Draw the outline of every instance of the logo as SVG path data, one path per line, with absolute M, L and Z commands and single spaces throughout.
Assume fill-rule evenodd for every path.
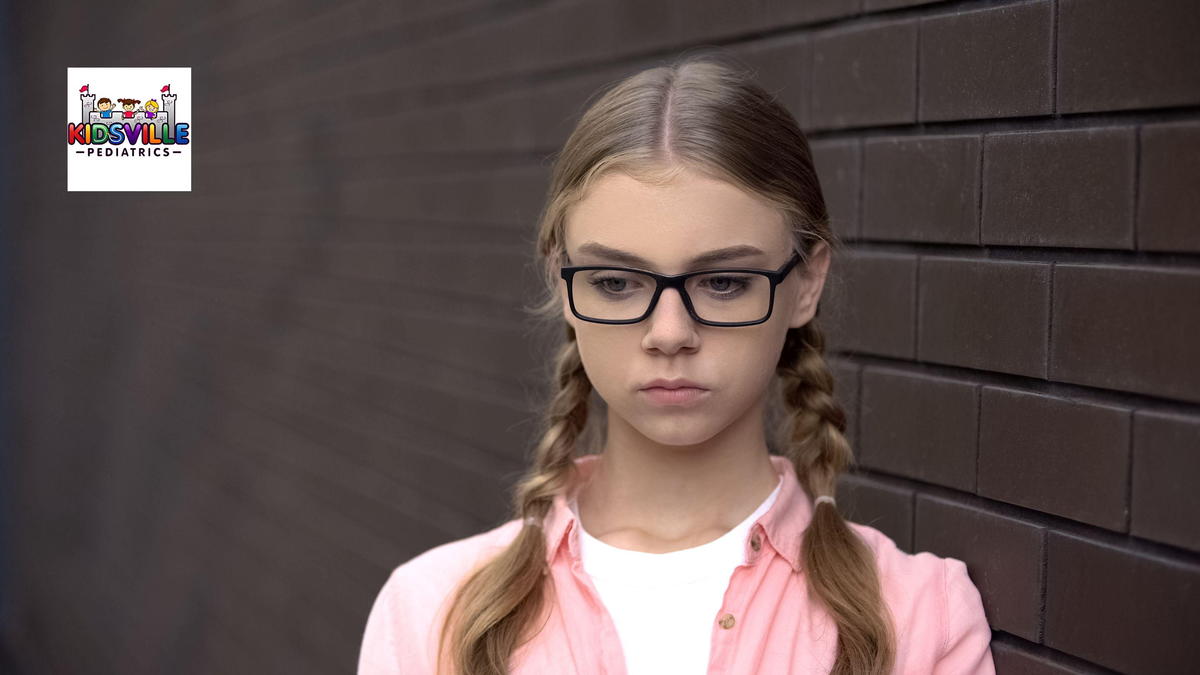
M 190 68 L 67 68 L 68 118 L 67 127 L 67 191 L 191 191 L 191 87 Z

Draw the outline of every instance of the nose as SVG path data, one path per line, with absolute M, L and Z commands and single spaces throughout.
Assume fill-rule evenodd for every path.
M 697 346 L 698 342 L 697 324 L 690 315 L 678 290 L 671 288 L 665 288 L 660 296 L 655 307 L 647 319 L 647 330 L 642 343 L 645 348 L 653 348 L 666 353 L 673 353 L 681 348 Z

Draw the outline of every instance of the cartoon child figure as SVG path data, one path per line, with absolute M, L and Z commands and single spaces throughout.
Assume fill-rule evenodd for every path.
M 99 100 L 96 106 L 100 112 L 100 116 L 107 119 L 112 117 L 112 111 L 115 106 L 108 97 L 99 99 Z
M 150 99 L 145 103 L 144 110 L 144 115 L 146 119 L 154 119 L 159 108 L 158 104 L 154 99 Z
M 136 104 L 141 102 L 140 100 L 128 98 L 117 99 L 122 103 L 123 111 L 123 118 L 133 118 L 135 115 L 135 108 Z

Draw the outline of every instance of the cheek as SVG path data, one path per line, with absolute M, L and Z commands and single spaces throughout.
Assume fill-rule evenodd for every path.
M 631 347 L 624 346 L 610 335 L 598 334 L 585 328 L 576 327 L 576 339 L 582 363 L 593 386 L 599 395 L 607 401 L 613 396 L 618 394 L 625 388 L 629 376 L 625 369 L 630 360 L 627 356 Z
M 773 377 L 782 345 L 782 339 L 776 339 L 772 334 L 763 334 L 756 339 L 727 350 L 719 368 L 729 382 L 731 387 L 735 387 L 744 395 L 757 396 Z

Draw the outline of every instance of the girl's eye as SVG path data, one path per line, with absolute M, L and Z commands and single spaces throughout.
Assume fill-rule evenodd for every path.
M 743 289 L 747 284 L 744 277 L 730 276 L 718 276 L 706 278 L 705 283 L 714 293 L 725 295 L 730 294 L 734 294 Z
M 627 278 L 611 277 L 595 277 L 588 280 L 589 284 L 594 287 L 598 287 L 602 291 L 610 293 L 619 293 L 627 291 L 636 286 L 636 281 Z

